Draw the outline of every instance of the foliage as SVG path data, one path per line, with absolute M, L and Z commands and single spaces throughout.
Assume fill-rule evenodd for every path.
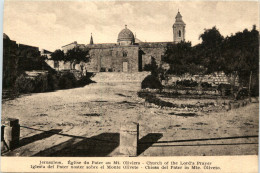
M 59 89 L 67 89 L 71 88 L 76 87 L 76 79 L 73 73 L 67 72 L 63 72 L 65 73 L 61 73 L 58 79 L 58 85 Z
M 142 89 L 148 88 L 153 89 L 162 89 L 162 85 L 158 78 L 157 77 L 153 75 L 150 75 L 148 76 L 142 81 L 141 86 Z
M 65 61 L 68 61 L 72 63 L 79 64 L 81 62 L 85 62 L 85 63 L 89 61 L 89 58 L 87 56 L 89 52 L 88 50 L 84 50 L 79 48 L 80 47 L 75 47 L 75 48 L 68 50 L 68 51 L 65 56 Z
M 48 83 L 47 76 L 41 75 L 37 76 L 33 78 L 29 77 L 24 74 L 22 74 L 16 79 L 15 86 L 15 90 L 19 93 L 27 93 L 40 92 L 44 92 L 48 90 Z
M 198 83 L 196 81 L 190 80 L 180 80 L 182 81 L 177 80 L 176 82 L 176 86 L 187 87 L 194 87 L 198 86 Z
M 65 55 L 63 51 L 59 49 L 55 50 L 52 54 L 51 52 L 51 60 L 58 61 L 64 61 L 65 59 Z
M 222 69 L 221 69 L 223 61 L 222 54 L 223 48 L 222 50 L 224 38 L 220 33 L 218 29 L 214 26 L 213 28 L 209 29 L 205 29 L 204 33 L 201 34 L 199 38 L 202 39 L 202 43 L 196 47 L 197 56 L 201 57 L 200 58 L 200 64 L 206 69 L 205 73 L 208 74 L 222 71 Z
M 169 45 L 166 50 L 165 56 L 163 57 L 163 61 L 170 64 L 170 68 L 167 73 L 171 74 L 180 75 L 187 73 L 194 74 L 198 74 L 202 73 L 204 69 L 203 68 L 200 64 L 200 62 L 195 55 L 195 49 L 192 47 L 190 42 L 180 42 L 180 43 L 173 45 Z
M 255 26 L 252 27 L 254 28 L 250 31 L 249 32 L 246 28 L 243 32 L 237 32 L 236 34 L 226 38 L 224 43 L 225 49 L 223 52 L 224 55 L 225 65 L 223 65 L 222 70 L 227 74 L 233 73 L 235 71 L 237 72 L 241 82 L 245 84 L 249 82 L 249 77 L 251 72 L 258 75 L 259 48 L 259 32 L 257 31 Z
M 163 61 L 169 63 L 171 67 L 169 71 L 170 74 L 181 75 L 186 73 L 193 74 L 199 74 L 203 75 L 207 74 L 211 74 L 215 72 L 223 72 L 230 78 L 231 90 L 232 91 L 234 87 L 235 81 L 239 76 L 239 83 L 243 86 L 248 86 L 250 77 L 250 74 L 252 74 L 252 86 L 253 92 L 258 92 L 258 77 L 259 69 L 258 71 L 259 51 L 259 33 L 256 29 L 256 26 L 253 26 L 252 30 L 245 29 L 243 32 L 238 32 L 233 35 L 225 37 L 222 36 L 217 28 L 215 26 L 210 29 L 206 29 L 199 37 L 202 41 L 201 43 L 191 48 L 191 44 L 186 42 L 182 42 L 175 45 L 169 46 L 167 48 Z

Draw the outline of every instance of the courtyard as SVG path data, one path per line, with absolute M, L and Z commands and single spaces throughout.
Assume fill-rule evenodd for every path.
M 133 121 L 139 123 L 139 133 L 138 156 L 203 156 L 226 155 L 258 155 L 258 103 L 251 103 L 243 107 L 226 111 L 225 110 L 203 111 L 199 109 L 190 109 L 186 107 L 170 108 L 158 107 L 145 103 L 145 99 L 140 98 L 137 93 L 140 88 L 140 84 L 133 82 L 127 82 L 123 83 L 117 82 L 100 82 L 89 84 L 84 87 L 64 90 L 59 90 L 52 92 L 23 95 L 13 100 L 4 100 L 2 104 L 2 118 L 19 118 L 20 127 L 20 146 L 12 151 L 2 153 L 2 155 L 9 156 L 79 156 L 85 157 L 90 156 L 120 156 L 119 149 L 119 144 L 120 126 L 128 122 Z M 195 104 L 200 101 L 195 99 L 163 98 L 165 100 L 178 104 Z M 203 103 L 208 102 L 204 98 Z

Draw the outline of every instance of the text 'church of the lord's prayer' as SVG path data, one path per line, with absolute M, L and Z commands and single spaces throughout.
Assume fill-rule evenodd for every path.
M 142 71 L 145 65 L 151 63 L 152 58 L 154 58 L 157 64 L 160 65 L 163 54 L 164 55 L 167 45 L 177 43 L 185 40 L 185 24 L 182 19 L 180 12 L 178 12 L 175 18 L 175 22 L 173 25 L 173 42 L 142 42 L 134 36 L 133 32 L 127 28 L 127 24 L 125 27 L 118 35 L 117 44 L 113 43 L 98 44 L 94 44 L 92 34 L 91 36 L 89 45 L 79 44 L 75 42 L 61 47 L 65 54 L 71 48 L 78 47 L 84 49 L 89 49 L 90 61 L 84 65 L 85 70 L 89 72 L 100 72 L 104 71 L 115 72 L 135 72 Z M 63 67 L 59 65 L 59 70 L 67 69 L 65 63 Z M 54 62 L 54 67 L 57 68 L 57 67 Z

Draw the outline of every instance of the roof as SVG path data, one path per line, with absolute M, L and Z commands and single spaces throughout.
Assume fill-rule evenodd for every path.
M 178 12 L 175 18 L 177 19 L 178 18 L 182 18 L 182 16 L 179 11 Z
M 46 54 L 51 54 L 53 52 L 43 49 L 42 48 L 41 53 Z
M 73 42 L 68 44 L 61 47 L 65 47 L 69 45 L 74 44 L 74 45 L 77 44 L 77 41 L 75 41 Z
M 134 35 L 132 31 L 127 28 L 127 25 L 125 25 L 125 29 L 121 30 L 121 31 L 118 35 L 118 41 L 133 41 L 134 39 Z
M 183 22 L 182 17 L 182 16 L 179 11 L 178 12 L 175 18 L 175 22 L 174 25 L 187 25 Z
M 141 43 L 142 41 L 140 39 L 136 38 L 135 39 L 135 43 Z

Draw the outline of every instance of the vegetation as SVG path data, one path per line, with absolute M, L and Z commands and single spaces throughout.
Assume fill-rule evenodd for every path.
M 63 51 L 59 49 L 55 50 L 51 55 L 51 59 L 55 61 L 64 61 L 65 59 L 65 55 Z
M 30 93 L 52 91 L 58 89 L 64 89 L 76 87 L 85 85 L 91 82 L 90 77 L 86 76 L 77 78 L 75 73 L 69 71 L 65 72 L 57 72 L 53 69 L 45 62 L 47 56 L 41 56 L 39 51 L 37 49 L 25 48 L 22 49 L 15 45 L 10 46 L 9 40 L 4 40 L 5 44 L 4 45 L 3 68 L 4 66 L 3 81 L 3 88 L 8 95 L 6 95 L 7 98 L 11 97 L 11 94 L 15 93 L 16 97 L 20 93 Z M 67 60 L 72 59 L 71 62 L 77 63 L 82 62 L 86 62 L 89 60 L 86 56 L 88 52 L 78 49 L 74 49 L 65 56 L 62 50 L 57 50 L 52 53 L 52 59 L 56 61 Z M 33 76 L 27 74 L 26 71 L 41 71 L 37 74 L 36 72 Z M 71 57 L 75 56 L 75 58 Z
M 58 49 L 54 51 L 51 55 L 51 59 L 55 61 L 59 61 L 70 62 L 71 66 L 71 69 L 73 69 L 75 65 L 80 63 L 83 62 L 89 62 L 89 58 L 88 53 L 89 55 L 89 50 L 87 49 L 80 49 L 79 47 L 75 47 L 75 48 L 68 50 L 69 51 L 65 54 L 62 50 Z
M 192 74 L 199 74 L 203 72 L 204 72 L 205 69 L 200 65 L 200 59 L 197 58 L 197 56 L 195 56 L 196 52 L 196 48 L 194 48 L 192 47 L 190 42 L 180 42 L 179 44 L 173 45 L 168 46 L 164 58 L 163 56 L 163 61 L 170 64 L 170 68 L 167 73 L 171 74 L 180 75 L 187 73 Z
M 245 29 L 243 32 L 238 32 L 234 35 L 224 37 L 220 34 L 219 30 L 215 27 L 209 29 L 205 29 L 204 33 L 201 34 L 199 38 L 202 39 L 202 43 L 192 47 L 190 42 L 182 42 L 175 45 L 168 46 L 163 61 L 170 64 L 170 68 L 168 71 L 169 74 L 181 75 L 186 73 L 193 74 L 202 74 L 200 75 L 210 74 L 216 72 L 224 72 L 230 79 L 231 91 L 232 93 L 235 83 L 238 76 L 241 87 L 246 87 L 251 88 L 254 95 L 258 95 L 258 82 L 259 40 L 259 33 L 256 29 L 256 26 L 253 26 L 252 30 Z M 252 81 L 250 87 L 249 86 L 250 81 Z

